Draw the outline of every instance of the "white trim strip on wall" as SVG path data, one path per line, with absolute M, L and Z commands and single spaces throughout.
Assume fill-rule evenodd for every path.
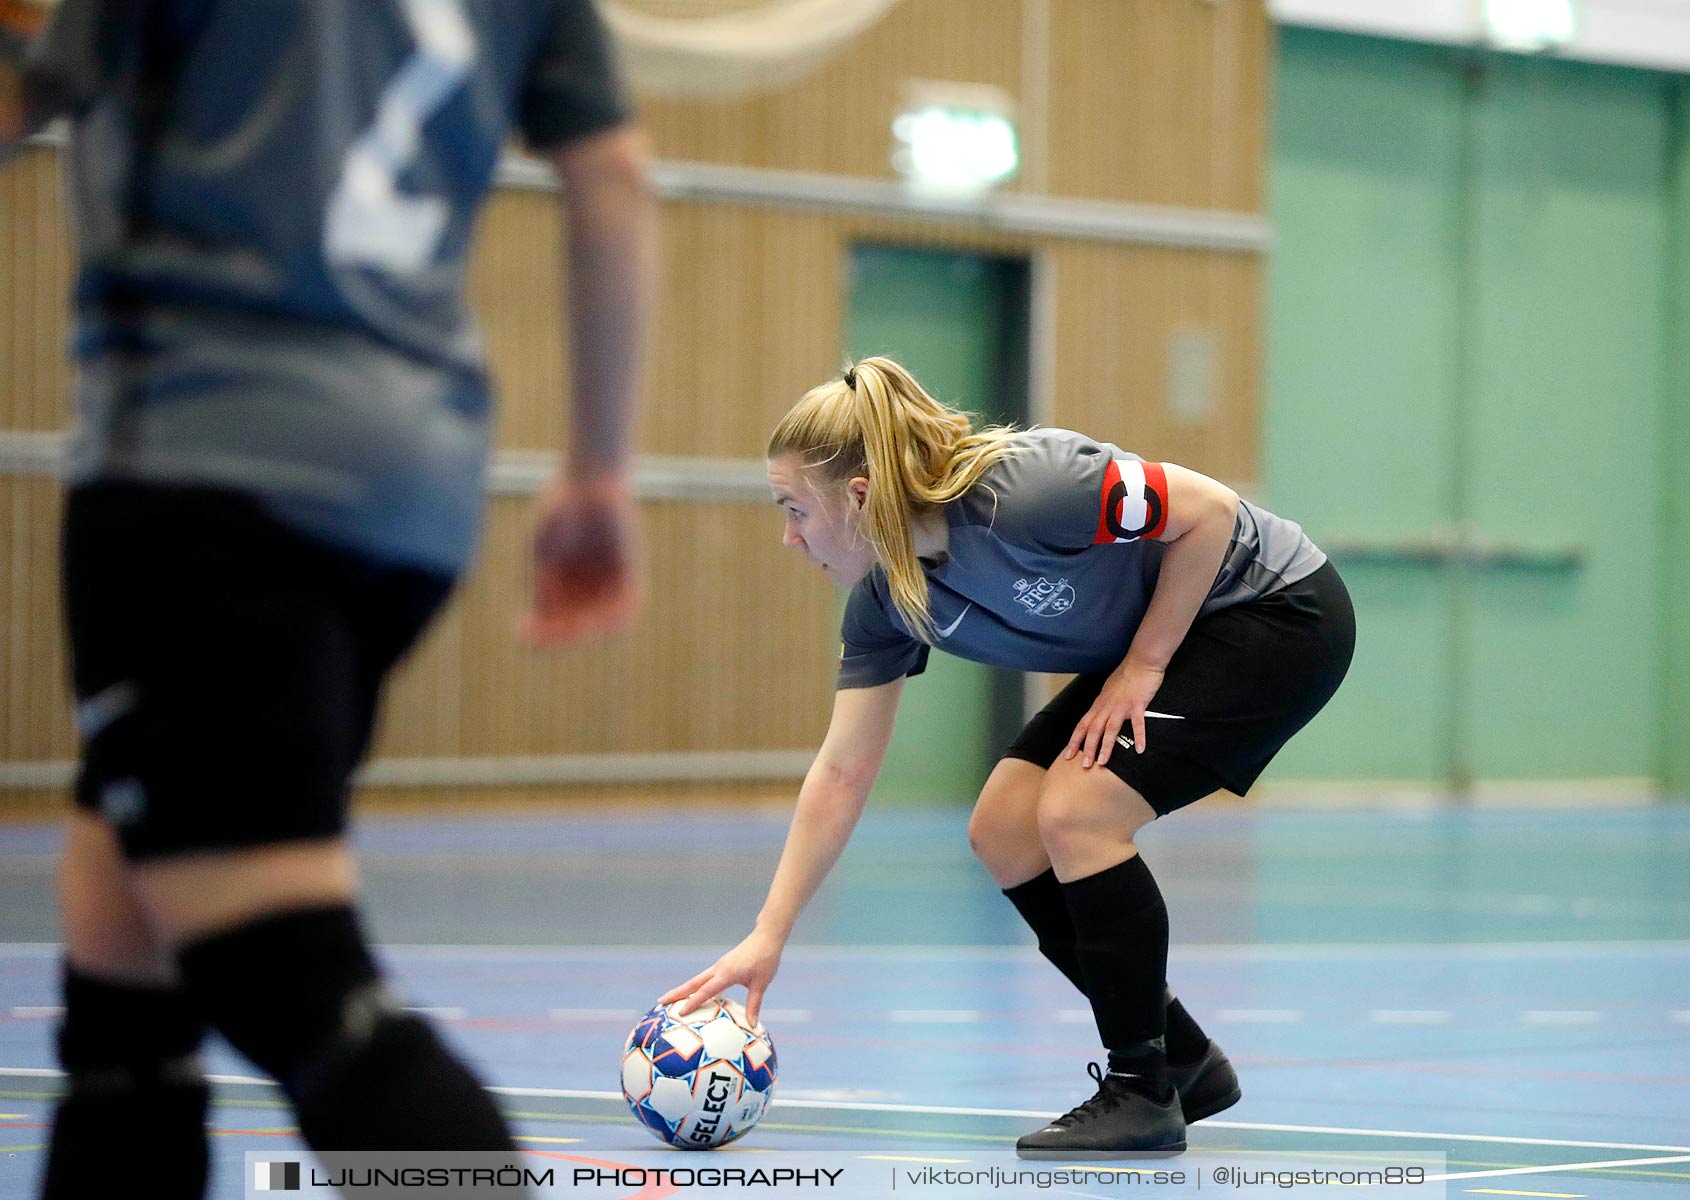
M 1272 242 L 1270 222 L 1256 214 L 1001 192 L 973 201 L 927 199 L 914 194 L 900 182 L 815 173 L 669 161 L 654 165 L 654 184 L 665 199 L 795 208 L 843 215 L 967 223 L 1003 233 L 1265 254 Z
M 1273 242 L 1269 220 L 1258 214 L 998 192 L 978 200 L 941 200 L 916 195 L 900 182 L 821 173 L 744 167 L 676 160 L 657 160 L 651 168 L 652 185 L 661 199 L 815 211 L 842 215 L 970 224 L 992 232 L 1265 254 Z M 517 189 L 555 191 L 558 185 L 550 166 L 537 159 L 508 153 L 498 166 L 497 185 Z M 63 127 L 55 127 L 31 139 L 32 144 L 57 147 L 64 143 Z
M 0 476 L 56 476 L 60 474 L 67 435 L 61 432 L 15 431 L 0 431 Z
M 634 463 L 634 487 L 637 498 L 648 500 L 724 501 L 766 503 L 771 500 L 765 465 L 761 459 L 719 459 L 654 456 L 640 456 Z M 66 435 L 60 432 L 0 431 L 0 476 L 56 476 L 61 473 Z M 507 450 L 495 453 L 490 466 L 487 485 L 488 494 L 503 496 L 533 495 L 539 491 L 559 467 L 560 457 L 549 451 Z
M 802 778 L 815 758 L 814 750 L 771 750 L 584 754 L 574 755 L 380 759 L 367 764 L 356 779 L 361 786 L 431 788 L 587 784 L 785 780 Z M 0 763 L 0 790 L 68 787 L 74 779 L 75 763 L 66 761 Z
M 638 456 L 633 467 L 635 496 L 649 500 L 723 500 L 770 503 L 771 493 L 764 462 L 759 459 L 720 459 L 654 456 Z M 496 453 L 491 463 L 487 491 L 494 495 L 530 495 L 536 493 L 559 469 L 559 456 L 548 451 L 504 450 Z

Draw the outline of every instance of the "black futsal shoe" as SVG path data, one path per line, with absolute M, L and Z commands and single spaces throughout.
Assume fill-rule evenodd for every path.
M 1015 1152 L 1022 1158 L 1068 1158 L 1161 1156 L 1178 1154 L 1186 1150 L 1185 1125 L 1179 1093 L 1168 1085 L 1160 1097 L 1150 1094 L 1143 1079 L 1104 1073 L 1095 1062 L 1087 1069 L 1099 1086 L 1096 1095 L 1042 1129 L 1018 1139 Z
M 1212 1038 L 1203 1055 L 1191 1065 L 1180 1067 L 1169 1064 L 1168 1079 L 1178 1093 L 1186 1124 L 1190 1124 L 1214 1115 L 1236 1104 L 1242 1096 L 1237 1076 L 1230 1062 Z

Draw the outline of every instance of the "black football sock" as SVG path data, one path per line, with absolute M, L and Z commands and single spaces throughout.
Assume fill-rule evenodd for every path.
M 1196 1062 L 1208 1050 L 1209 1038 L 1190 1015 L 1178 998 L 1168 991 L 1166 995 L 1165 1013 L 1166 1035 L 1166 1054 L 1168 1062 L 1174 1066 L 1184 1067 Z
M 66 964 L 63 976 L 64 1016 L 57 1039 L 59 1060 L 66 1074 L 66 1094 L 56 1108 L 41 1195 L 44 1200 L 73 1200 L 110 1193 L 116 1164 L 143 1165 L 149 1193 L 186 1199 L 204 1195 L 209 1164 L 205 1123 L 209 1094 L 198 1052 L 204 1027 L 178 988 L 144 986 L 101 979 Z
M 340 906 L 275 914 L 185 946 L 179 957 L 183 979 L 195 1003 L 234 1047 L 275 1078 L 294 1105 L 303 1137 L 314 1150 L 440 1150 L 511 1151 L 514 1143 L 495 1104 L 468 1068 L 451 1054 L 425 1022 L 403 1011 L 384 986 L 352 909 Z
M 1165 905 L 1153 877 L 1140 856 L 1135 855 L 1117 865 L 1062 885 L 1076 935 L 1076 948 L 1100 1036 L 1109 1053 L 1110 1073 L 1138 1077 L 1153 1094 L 1166 1090 L 1165 1012 L 1168 923 Z
M 1074 928 L 1060 884 L 1052 868 L 1030 880 L 1002 891 L 1036 935 L 1040 952 L 1084 995 L 1085 984 L 1075 944 Z

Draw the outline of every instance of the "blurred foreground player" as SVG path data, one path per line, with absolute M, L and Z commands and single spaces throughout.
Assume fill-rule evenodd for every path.
M 65 598 L 83 754 L 61 877 L 65 1016 L 58 1043 L 68 1091 L 56 1115 L 43 1194 L 52 1198 L 103 1194 L 113 1158 L 144 1155 L 154 1195 L 199 1196 L 205 1186 L 207 1089 L 195 1054 L 210 1026 L 280 1082 L 313 1149 L 511 1149 L 504 1119 L 468 1069 L 387 990 L 358 922 L 355 871 L 345 836 L 348 781 L 366 750 L 383 681 L 445 599 L 477 535 L 491 402 L 478 334 L 460 299 L 472 225 L 512 126 L 557 168 L 568 232 L 574 419 L 571 461 L 540 505 L 531 640 L 557 642 L 625 624 L 637 604 L 628 441 L 656 242 L 643 151 L 591 0 L 63 0 L 44 31 L 30 28 L 40 6 L 1 0 L 0 149 L 62 115 L 72 122 L 67 169 L 79 239 L 76 355 L 80 368 L 63 550 Z

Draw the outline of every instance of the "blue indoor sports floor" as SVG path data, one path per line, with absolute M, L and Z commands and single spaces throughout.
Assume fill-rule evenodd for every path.
M 1407 1151 L 1444 1154 L 1447 1195 L 1639 1198 L 1686 1193 L 1690 1166 L 1690 805 L 1610 810 L 1259 811 L 1210 801 L 1146 830 L 1141 843 L 1171 909 L 1170 982 L 1239 1068 L 1246 1097 L 1236 1108 L 1192 1128 L 1187 1163 L 1235 1152 L 1375 1163 Z M 526 1148 L 605 1161 L 659 1147 L 627 1114 L 617 1092 L 619 1048 L 630 1025 L 661 991 L 705 966 L 749 929 L 781 846 L 785 812 L 696 808 L 367 817 L 359 827 L 372 927 L 412 1003 L 430 1010 L 500 1092 Z M 764 1011 L 781 1057 L 776 1100 L 760 1128 L 714 1161 L 777 1150 L 824 1151 L 872 1164 L 1005 1162 L 1014 1137 L 1089 1095 L 1097 1040 L 1081 998 L 1047 964 L 965 846 L 966 810 L 873 810 L 798 930 Z M 56 1076 L 50 1069 L 57 965 L 50 876 L 59 838 L 53 825 L 0 826 L 0 1200 L 32 1196 Z M 217 1046 L 216 1196 L 243 1196 L 242 1153 L 294 1147 L 289 1113 L 246 1063 Z

